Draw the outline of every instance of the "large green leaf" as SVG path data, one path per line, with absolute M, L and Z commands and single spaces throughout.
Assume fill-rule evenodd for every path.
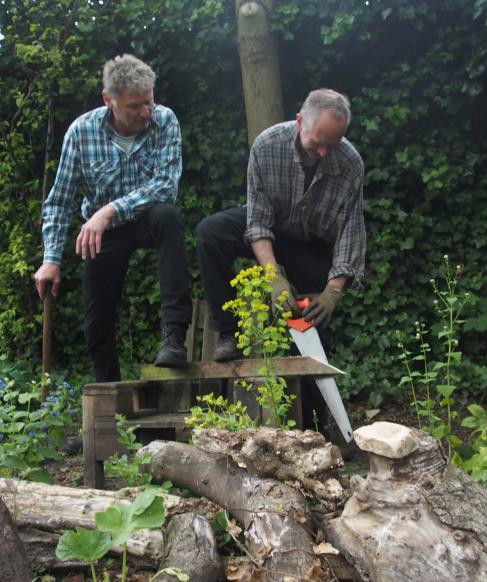
M 113 544 L 109 533 L 96 530 L 91 530 L 78 526 L 75 531 L 66 532 L 61 536 L 56 549 L 56 554 L 57 558 L 63 561 L 74 560 L 81 560 L 90 562 L 94 562 L 102 557 L 109 551 Z
M 109 508 L 104 512 L 95 513 L 95 520 L 98 528 L 102 531 L 110 532 L 112 535 L 113 543 L 116 545 L 125 543 L 133 534 L 136 530 L 148 528 L 148 529 L 158 527 L 164 523 L 165 517 L 165 512 L 162 498 L 156 496 L 155 492 L 150 489 L 139 494 L 132 504 L 119 504 Z

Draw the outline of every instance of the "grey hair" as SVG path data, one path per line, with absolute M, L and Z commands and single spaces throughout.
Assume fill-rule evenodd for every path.
M 155 78 L 155 74 L 149 65 L 129 54 L 122 54 L 106 62 L 103 69 L 103 88 L 109 97 L 114 98 L 119 97 L 125 89 L 140 94 L 154 88 Z
M 303 124 L 306 130 L 311 130 L 313 126 L 324 110 L 329 110 L 333 116 L 337 119 L 345 118 L 348 126 L 351 120 L 351 113 L 349 100 L 346 96 L 330 89 L 322 88 L 309 93 L 301 108 L 300 113 L 303 119 Z

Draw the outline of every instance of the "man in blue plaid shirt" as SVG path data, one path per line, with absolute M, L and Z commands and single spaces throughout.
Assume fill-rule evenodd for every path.
M 131 55 L 123 55 L 106 62 L 103 72 L 103 94 L 104 105 L 77 118 L 66 132 L 56 178 L 43 210 L 44 262 L 35 275 L 36 284 L 41 300 L 46 296 L 46 285 L 52 284 L 52 295 L 57 296 L 60 283 L 60 267 L 71 215 L 76 209 L 77 192 L 84 194 L 81 209 L 85 221 L 76 240 L 76 251 L 85 262 L 83 291 L 85 304 L 85 334 L 97 381 L 117 381 L 121 378 L 115 339 L 116 314 L 130 257 L 137 248 L 154 248 L 157 254 L 161 295 L 161 307 L 165 322 L 165 337 L 155 363 L 162 366 L 183 367 L 188 364 L 184 344 L 187 328 L 191 320 L 191 304 L 183 224 L 175 204 L 182 167 L 179 123 L 173 112 L 166 107 L 154 104 L 153 93 L 155 74 L 149 66 Z

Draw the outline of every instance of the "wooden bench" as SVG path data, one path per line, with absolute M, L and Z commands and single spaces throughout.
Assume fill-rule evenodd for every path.
M 140 425 L 137 432 L 138 440 L 145 444 L 157 438 L 183 440 L 190 436 L 183 422 L 198 394 L 223 393 L 228 397 L 241 400 L 248 406 L 250 416 L 255 417 L 260 411 L 252 395 L 237 387 L 235 393 L 225 394 L 229 380 L 255 378 L 259 377 L 258 369 L 263 366 L 263 360 L 247 359 L 223 363 L 213 362 L 212 357 L 218 334 L 210 330 L 208 313 L 204 301 L 194 301 L 193 306 L 193 320 L 188 332 L 186 342 L 190 364 L 186 369 L 159 368 L 152 365 L 142 365 L 141 370 L 141 379 L 136 381 L 86 384 L 83 391 L 83 436 L 84 486 L 102 488 L 104 484 L 104 461 L 114 453 L 126 454 L 126 448 L 118 442 L 118 437 L 115 414 L 125 414 L 128 425 Z M 302 419 L 299 377 L 304 376 L 327 376 L 340 374 L 340 370 L 311 358 L 295 357 L 275 359 L 276 373 L 287 378 L 289 391 L 297 395 L 290 416 L 296 420 L 298 428 L 302 426 Z

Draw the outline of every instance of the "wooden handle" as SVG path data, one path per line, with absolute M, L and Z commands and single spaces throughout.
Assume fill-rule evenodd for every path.
M 47 283 L 45 289 L 45 294 L 43 310 L 43 330 L 42 353 L 42 368 L 41 391 L 41 404 L 43 404 L 49 394 L 49 388 L 45 381 L 45 374 L 50 373 L 51 353 L 51 341 L 52 303 L 53 297 L 51 293 L 52 287 L 52 283 Z

